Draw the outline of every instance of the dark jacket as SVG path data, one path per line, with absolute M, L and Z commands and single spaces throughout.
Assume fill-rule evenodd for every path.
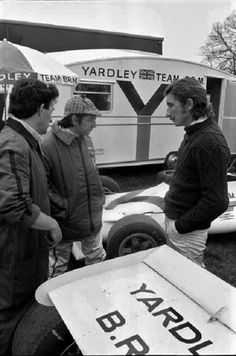
M 164 211 L 167 217 L 176 220 L 175 226 L 179 233 L 185 233 L 210 227 L 211 222 L 227 209 L 229 202 L 227 188 L 227 170 L 230 153 L 225 139 L 216 122 L 209 117 L 206 121 L 185 127 L 186 134 L 178 152 L 177 168 L 170 184 L 170 188 L 165 198 L 165 207 Z
M 98 233 L 102 225 L 102 212 L 105 199 L 102 186 L 97 168 L 88 150 L 87 145 L 83 136 L 77 136 L 68 129 L 63 129 L 55 123 L 44 138 L 42 145 L 49 185 L 52 215 L 58 222 L 62 230 L 63 240 L 71 241 L 80 240 Z
M 38 142 L 20 123 L 10 117 L 0 134 L 0 253 L 0 343 L 2 348 L 4 348 L 1 335 L 3 335 L 2 328 L 6 331 L 6 335 L 2 337 L 6 343 L 16 322 L 16 316 L 20 308 L 22 308 L 34 297 L 34 293 L 37 287 L 48 278 L 48 252 L 46 238 L 47 231 L 31 229 L 31 226 L 37 218 L 41 210 L 46 214 L 50 214 L 50 207 L 47 188 L 46 176 Z M 11 324 L 9 327 L 7 323 Z

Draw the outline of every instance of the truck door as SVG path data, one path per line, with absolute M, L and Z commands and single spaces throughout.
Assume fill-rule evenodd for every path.
M 207 77 L 206 86 L 207 96 L 208 94 L 209 99 L 212 104 L 215 115 L 215 119 L 218 123 L 219 121 L 219 112 L 220 100 L 221 92 L 222 80 L 221 78 Z
M 225 136 L 229 146 L 231 153 L 232 154 L 236 154 L 236 81 L 227 80 L 226 82 L 226 86 L 224 98 L 223 116 L 222 121 L 222 130 Z

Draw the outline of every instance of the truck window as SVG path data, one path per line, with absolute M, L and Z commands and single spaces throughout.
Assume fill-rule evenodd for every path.
M 90 99 L 100 111 L 111 111 L 111 95 L 112 91 L 111 84 L 80 83 L 75 87 L 74 91 L 74 95 L 78 94 L 82 96 L 82 97 L 86 97 Z

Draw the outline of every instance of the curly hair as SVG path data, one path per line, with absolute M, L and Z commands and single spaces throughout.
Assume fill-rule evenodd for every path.
M 190 112 L 194 121 L 201 117 L 205 116 L 210 117 L 214 117 L 214 112 L 211 104 L 208 100 L 206 91 L 199 81 L 190 77 L 186 77 L 181 79 L 170 84 L 166 89 L 164 93 L 165 96 L 171 93 L 174 97 L 184 105 L 186 104 L 187 99 L 191 98 L 193 102 L 193 107 Z
M 19 79 L 15 84 L 10 94 L 9 113 L 13 115 L 22 120 L 29 118 L 35 114 L 42 104 L 44 104 L 45 109 L 48 109 L 52 100 L 56 99 L 59 95 L 59 92 L 57 88 L 54 84 L 46 84 L 43 82 L 36 79 L 29 78 L 27 79 Z

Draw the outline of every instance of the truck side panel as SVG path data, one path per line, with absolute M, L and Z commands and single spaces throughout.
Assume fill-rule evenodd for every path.
M 112 83 L 111 100 L 111 111 L 102 111 L 102 117 L 97 119 L 97 127 L 92 134 L 96 151 L 98 165 L 102 167 L 154 163 L 161 163 L 168 152 L 177 150 L 183 137 L 184 132 L 183 128 L 176 128 L 172 122 L 166 117 L 166 105 L 164 95 L 165 88 L 174 81 L 186 76 L 195 77 L 203 86 L 207 88 L 207 77 L 222 79 L 230 76 L 214 69 L 195 63 L 152 56 L 151 58 L 126 58 L 103 60 L 98 60 L 71 64 L 67 66 L 78 75 L 81 81 L 104 83 Z M 218 120 L 220 125 L 223 120 Z

